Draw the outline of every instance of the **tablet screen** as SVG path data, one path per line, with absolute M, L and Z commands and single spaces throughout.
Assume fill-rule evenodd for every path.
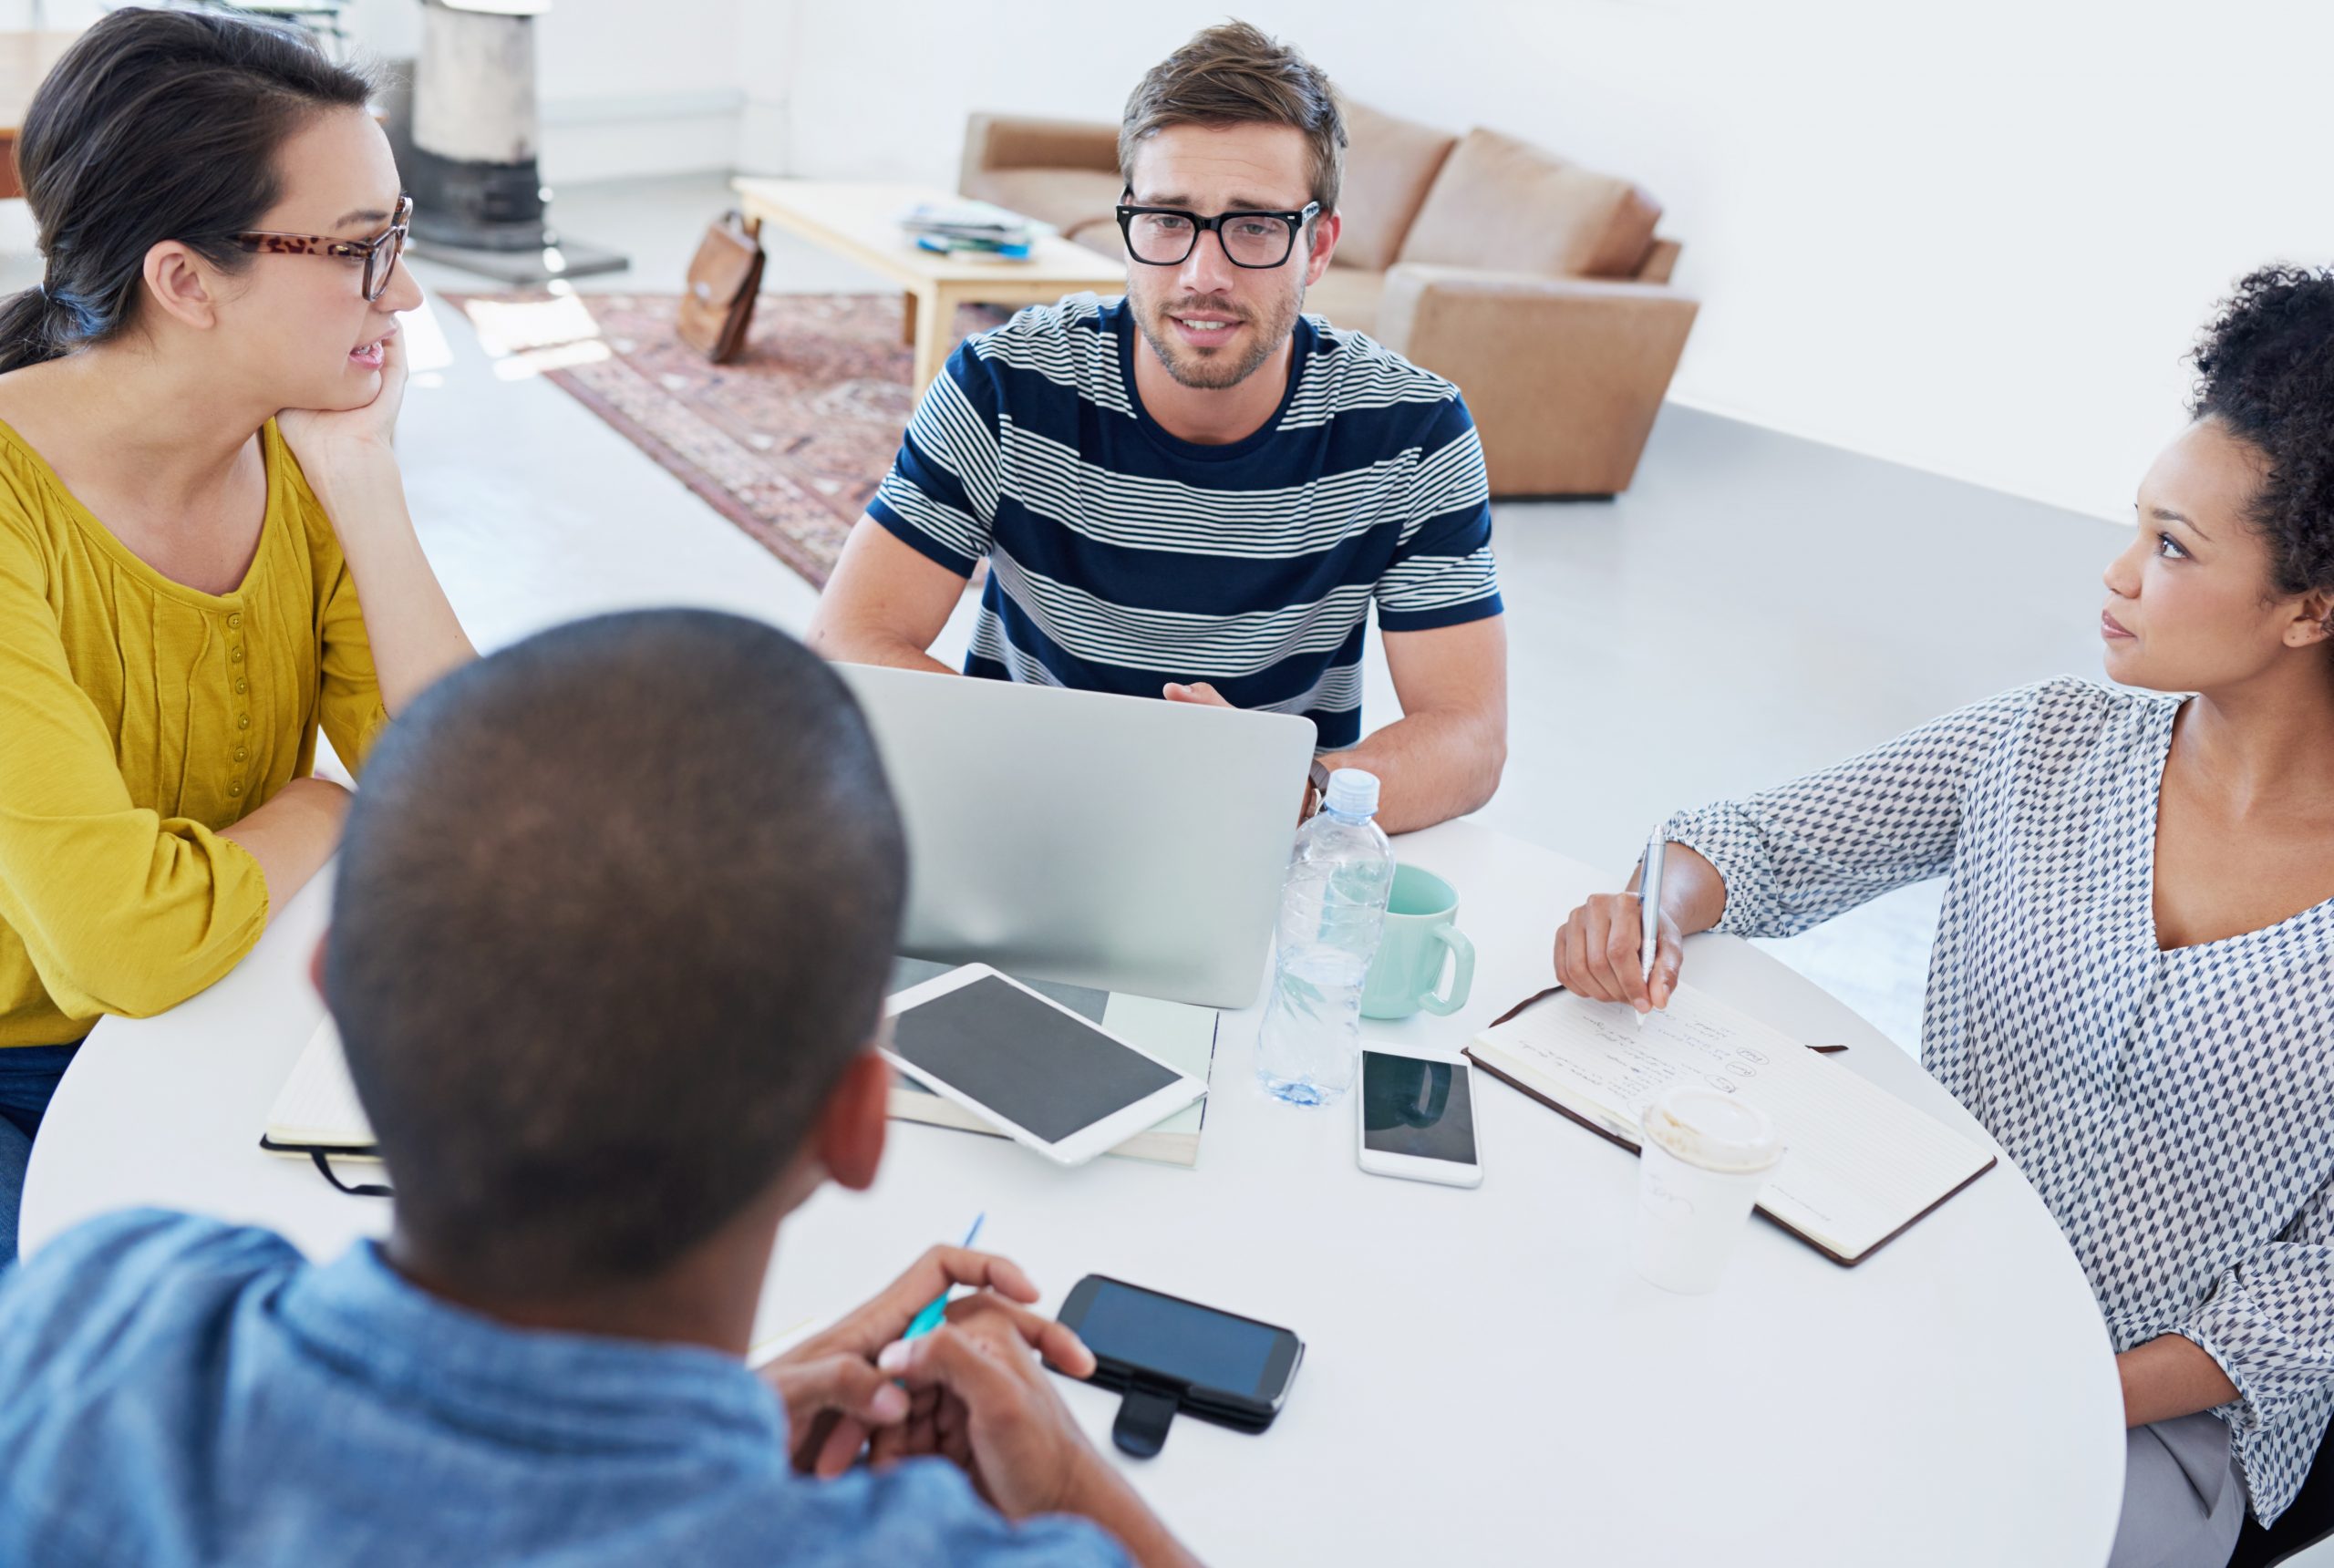
M 892 1051 L 918 1072 L 943 1081 L 1047 1142 L 1057 1142 L 1176 1081 L 1178 1074 L 997 977 L 986 976 L 904 1010 L 893 1018 Z

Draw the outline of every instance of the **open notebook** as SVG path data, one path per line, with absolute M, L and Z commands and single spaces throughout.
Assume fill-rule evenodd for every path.
M 1637 1113 L 1671 1082 L 1705 1081 L 1756 1104 L 1774 1119 L 1788 1150 L 1759 1200 L 1759 1209 L 1840 1264 L 1856 1264 L 1996 1163 L 1991 1152 L 1864 1079 L 1851 1069 L 1690 986 L 1679 986 L 1668 1008 L 1639 1028 L 1630 1008 L 1560 992 L 1477 1037 L 1466 1053 L 1485 1069 L 1607 1138 L 1635 1150 L 1641 1140 Z
M 1019 981 L 1187 1075 L 1207 1082 L 1211 1077 L 1219 1015 L 1213 1009 L 1141 996 L 1016 976 Z M 1204 1098 L 1109 1150 L 1108 1154 L 1194 1167 L 1209 1097 Z M 894 1072 L 888 1109 L 893 1118 L 1003 1137 L 976 1113 L 931 1091 L 904 1074 Z M 903 957 L 895 963 L 889 988 L 893 994 L 952 971 L 956 965 Z

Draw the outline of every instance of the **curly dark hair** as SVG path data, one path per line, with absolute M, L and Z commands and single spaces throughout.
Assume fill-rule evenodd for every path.
M 2205 330 L 2193 356 L 2199 374 L 2190 410 L 2196 419 L 2213 419 L 2257 449 L 2265 461 L 2267 476 L 2250 502 L 2247 520 L 2272 546 L 2274 590 L 2283 595 L 2334 589 L 2334 270 L 2270 265 L 2244 277 Z

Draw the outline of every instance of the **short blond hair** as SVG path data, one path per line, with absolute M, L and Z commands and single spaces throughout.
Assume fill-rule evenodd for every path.
M 1276 40 L 1252 25 L 1235 20 L 1203 30 L 1145 74 L 1128 98 L 1118 141 L 1121 175 L 1131 189 L 1132 164 L 1139 144 L 1160 130 L 1177 125 L 1270 124 L 1292 126 L 1307 139 L 1311 198 L 1325 214 L 1336 211 L 1348 139 L 1338 102 L 1327 77 L 1294 46 Z

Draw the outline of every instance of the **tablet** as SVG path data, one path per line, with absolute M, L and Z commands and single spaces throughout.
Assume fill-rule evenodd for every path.
M 887 1003 L 891 1038 L 883 1052 L 888 1060 L 940 1095 L 977 1114 L 1011 1138 L 1065 1165 L 1081 1164 L 1190 1105 L 1207 1092 L 1204 1080 L 1186 1076 L 1057 1003 L 984 965 L 969 965 L 896 994 Z

